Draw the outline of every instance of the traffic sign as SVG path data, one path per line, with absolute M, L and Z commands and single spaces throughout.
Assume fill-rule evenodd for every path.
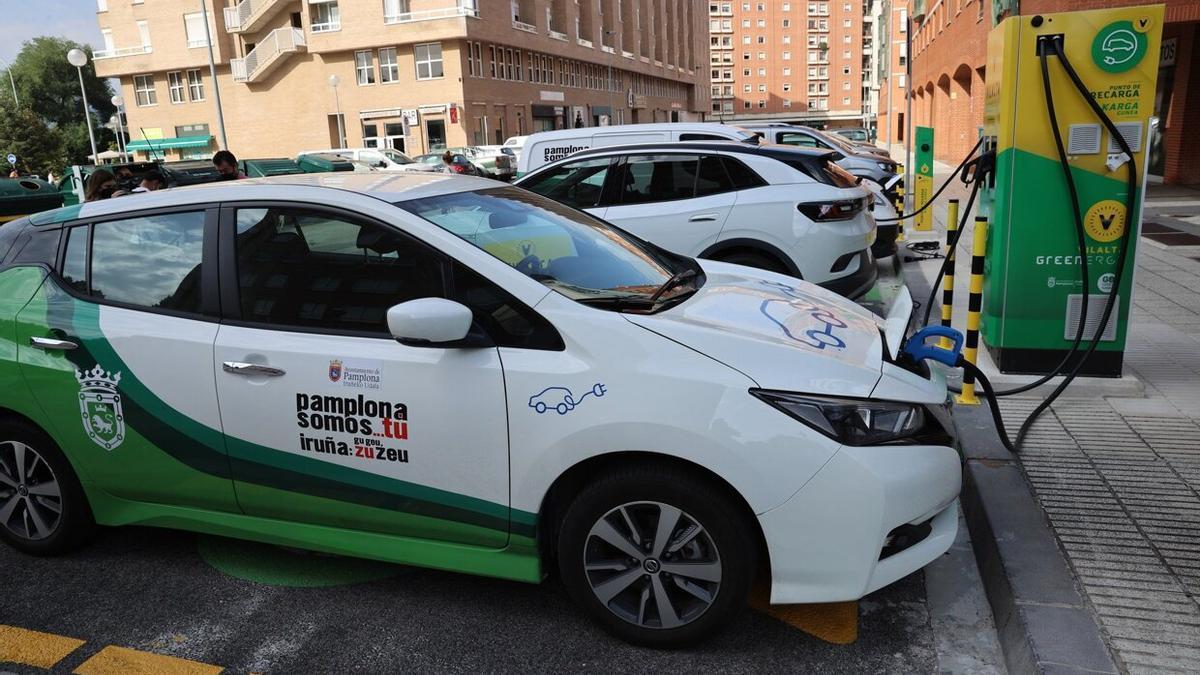
M 9 164 L 15 166 L 17 161 L 17 158 L 15 154 L 9 153 L 7 156 L 7 160 Z

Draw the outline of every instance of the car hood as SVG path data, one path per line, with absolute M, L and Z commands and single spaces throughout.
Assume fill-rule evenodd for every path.
M 628 321 L 698 351 L 747 375 L 763 388 L 859 397 L 868 397 L 880 379 L 884 350 L 883 322 L 867 310 L 842 297 L 813 284 L 785 276 L 735 265 L 699 260 L 707 277 L 703 286 L 686 301 L 661 313 L 646 315 L 624 314 Z

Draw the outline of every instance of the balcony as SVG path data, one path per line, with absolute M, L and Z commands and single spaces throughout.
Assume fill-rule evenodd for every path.
M 390 14 L 385 13 L 384 22 L 386 25 L 412 23 L 441 19 L 460 17 L 471 17 L 478 18 L 478 10 L 471 7 L 458 6 L 454 7 L 443 8 L 413 12 L 402 12 Z
M 252 32 L 258 29 L 279 10 L 289 4 L 289 0 L 243 0 L 233 7 L 224 8 L 224 15 L 227 32 L 232 33 Z
M 152 53 L 152 47 L 148 45 L 133 47 L 116 49 L 96 50 L 92 52 L 93 60 L 97 60 Z
M 537 26 L 514 19 L 512 23 L 513 28 L 522 31 L 534 34 L 538 33 Z
M 234 81 L 249 83 L 261 81 L 270 72 L 294 53 L 306 50 L 306 41 L 304 32 L 296 28 L 287 27 L 273 30 L 250 52 L 244 58 L 231 60 L 231 68 Z

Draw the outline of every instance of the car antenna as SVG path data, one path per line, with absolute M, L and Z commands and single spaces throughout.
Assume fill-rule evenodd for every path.
M 157 157 L 157 153 L 154 148 L 153 144 L 145 133 L 144 128 L 139 126 L 139 131 L 143 134 L 143 139 L 147 141 L 148 149 L 150 155 L 155 158 L 159 161 L 165 162 L 165 159 Z

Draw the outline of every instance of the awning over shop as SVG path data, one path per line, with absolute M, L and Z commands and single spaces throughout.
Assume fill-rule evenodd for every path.
M 159 151 L 168 149 L 205 147 L 209 145 L 213 137 L 209 136 L 191 136 L 171 138 L 131 140 L 126 147 L 128 151 Z

